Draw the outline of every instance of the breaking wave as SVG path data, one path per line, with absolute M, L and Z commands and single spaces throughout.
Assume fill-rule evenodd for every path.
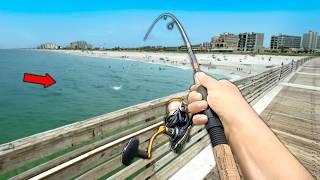
M 117 91 L 118 90 L 122 89 L 122 85 L 118 86 L 113 86 L 111 87 L 112 89 Z

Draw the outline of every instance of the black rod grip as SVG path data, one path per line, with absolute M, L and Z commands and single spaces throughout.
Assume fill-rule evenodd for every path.
M 208 121 L 206 125 L 205 126 L 209 135 L 211 141 L 212 147 L 213 147 L 220 144 L 227 144 L 226 135 L 225 137 L 223 126 L 217 114 L 209 107 L 201 113 L 205 114 L 208 117 Z M 207 95 L 207 89 L 203 86 L 199 86 L 197 90 L 202 96 L 203 101 L 204 100 L 207 100 L 208 93 Z

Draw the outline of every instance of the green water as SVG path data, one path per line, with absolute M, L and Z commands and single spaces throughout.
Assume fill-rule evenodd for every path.
M 133 105 L 157 98 L 169 95 L 181 91 L 186 90 L 192 82 L 192 71 L 180 69 L 168 66 L 129 61 L 77 56 L 64 54 L 55 52 L 48 52 L 29 50 L 0 50 L 0 144 L 75 122 Z M 27 72 L 42 75 L 48 73 L 56 79 L 56 84 L 46 89 L 39 85 L 29 84 L 22 81 L 23 73 Z

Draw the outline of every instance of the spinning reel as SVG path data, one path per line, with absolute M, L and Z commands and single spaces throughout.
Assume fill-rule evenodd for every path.
M 131 164 L 136 156 L 143 159 L 152 159 L 152 146 L 157 136 L 161 134 L 166 134 L 169 138 L 170 143 L 170 147 L 173 152 L 177 153 L 181 151 L 185 143 L 189 140 L 190 136 L 190 132 L 192 125 L 192 121 L 189 115 L 185 104 L 182 99 L 178 98 L 174 98 L 176 99 L 172 99 L 168 102 L 167 109 L 167 115 L 164 121 L 164 125 L 159 126 L 158 130 L 154 133 L 149 141 L 148 146 L 146 151 L 139 149 L 139 140 L 136 138 L 132 138 L 124 148 L 122 154 L 122 163 L 127 166 Z

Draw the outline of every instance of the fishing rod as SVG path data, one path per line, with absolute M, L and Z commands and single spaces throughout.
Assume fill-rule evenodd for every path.
M 240 177 L 230 148 L 227 142 L 222 123 L 221 122 L 217 114 L 209 107 L 203 113 L 208 117 L 208 121 L 206 125 L 206 128 L 210 138 L 213 149 L 213 151 L 217 165 L 220 179 L 240 179 Z M 169 16 L 172 20 L 167 25 L 167 29 L 172 30 L 176 25 L 181 35 L 187 50 L 194 73 L 201 72 L 199 64 L 196 57 L 193 52 L 189 39 L 183 27 L 177 18 L 173 14 L 169 13 L 164 13 L 154 20 L 154 21 L 145 35 L 144 40 L 146 40 L 151 32 L 158 21 L 162 19 L 167 20 Z M 202 96 L 203 100 L 207 100 L 207 89 L 203 86 L 199 86 L 197 90 Z
M 167 116 L 164 121 L 164 125 L 161 125 L 151 138 L 149 142 L 147 150 L 145 151 L 139 149 L 139 140 L 135 138 L 131 139 L 128 144 L 124 148 L 122 154 L 122 163 L 125 165 L 130 165 L 135 157 L 139 157 L 145 159 L 151 159 L 152 155 L 152 145 L 156 137 L 160 134 L 165 134 L 169 136 L 171 149 L 175 152 L 177 152 L 182 149 L 183 145 L 187 142 L 190 137 L 189 133 L 192 126 L 192 119 L 188 116 L 188 112 L 185 104 L 182 99 L 174 99 L 169 101 L 167 107 Z M 225 137 L 223 126 L 217 114 L 209 107 L 203 113 L 208 117 L 208 121 L 205 126 L 210 138 L 219 175 L 221 180 L 230 180 L 228 179 L 236 180 L 240 179 L 239 173 L 232 153 L 230 147 L 227 143 L 226 136 Z M 172 13 L 164 13 L 157 17 L 148 30 L 144 38 L 145 42 L 159 20 L 167 20 L 169 17 L 172 21 L 167 24 L 167 29 L 171 30 L 176 26 L 177 26 L 186 47 L 194 73 L 201 72 L 199 64 L 196 57 L 193 52 L 189 39 L 183 27 L 177 18 Z M 207 100 L 207 89 L 203 86 L 199 86 L 197 90 L 202 96 L 203 100 Z

